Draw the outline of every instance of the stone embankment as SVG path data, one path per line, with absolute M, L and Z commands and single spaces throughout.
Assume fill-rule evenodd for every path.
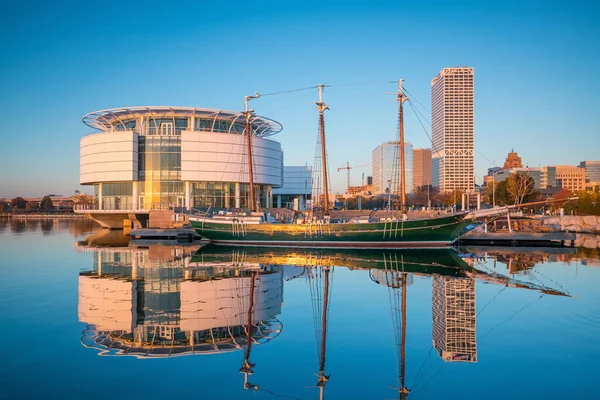
M 577 233 L 574 245 L 576 247 L 593 248 L 600 248 L 600 216 L 564 216 L 562 217 L 557 216 L 553 217 L 545 217 L 542 221 L 543 225 L 557 231 L 572 232 Z

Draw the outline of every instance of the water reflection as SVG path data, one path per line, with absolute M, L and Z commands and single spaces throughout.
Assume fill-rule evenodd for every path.
M 141 358 L 153 358 L 222 353 L 238 351 L 244 356 L 238 371 L 243 374 L 243 388 L 258 391 L 260 385 L 249 380 L 256 366 L 252 361 L 252 349 L 274 340 L 283 330 L 281 319 L 285 283 L 299 278 L 306 281 L 310 297 L 318 367 L 315 372 L 319 398 L 323 398 L 325 388 L 331 377 L 326 364 L 330 312 L 335 268 L 367 270 L 369 280 L 387 289 L 397 361 L 398 379 L 397 389 L 399 398 L 407 398 L 411 392 L 405 381 L 407 366 L 406 334 L 410 323 L 407 319 L 406 308 L 410 298 L 410 289 L 416 277 L 431 279 L 432 348 L 445 363 L 462 362 L 473 363 L 478 361 L 476 299 L 476 281 L 564 296 L 569 295 L 563 289 L 513 278 L 509 274 L 525 270 L 511 267 L 523 264 L 507 262 L 509 275 L 481 267 L 480 260 L 484 257 L 503 260 L 501 253 L 485 253 L 481 256 L 464 255 L 449 249 L 394 251 L 299 251 L 206 247 L 198 249 L 198 245 L 146 245 L 96 248 L 90 246 L 103 241 L 118 246 L 121 239 L 109 233 L 100 233 L 79 244 L 79 249 L 93 253 L 93 268 L 79 274 L 79 320 L 87 325 L 80 342 L 102 355 L 126 355 Z M 418 385 L 420 378 L 418 369 L 413 386 Z
M 139 357 L 168 357 L 197 354 L 220 353 L 247 348 L 246 372 L 251 374 L 250 347 L 266 343 L 281 333 L 282 325 L 277 318 L 281 311 L 283 295 L 283 276 L 280 268 L 254 263 L 235 262 L 207 265 L 191 262 L 191 253 L 184 247 L 151 246 L 145 249 L 119 248 L 93 250 L 93 268 L 79 274 L 79 318 L 87 327 L 81 340 L 84 346 L 94 348 L 102 355 L 129 355 Z

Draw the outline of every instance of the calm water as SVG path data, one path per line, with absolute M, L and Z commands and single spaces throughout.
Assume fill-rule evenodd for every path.
M 222 248 L 197 249 L 193 246 L 128 246 L 119 234 L 100 232 L 84 221 L 0 222 L 0 306 L 3 356 L 0 364 L 1 398 L 164 398 L 176 396 L 215 399 L 319 399 L 398 399 L 401 383 L 410 390 L 408 398 L 598 398 L 597 382 L 600 354 L 600 261 L 597 255 L 565 250 L 461 249 L 462 258 L 450 252 L 261 252 Z

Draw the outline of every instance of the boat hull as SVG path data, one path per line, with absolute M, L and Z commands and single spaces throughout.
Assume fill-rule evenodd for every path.
M 317 224 L 313 223 L 301 224 L 245 224 L 237 222 L 225 223 L 221 222 L 217 223 L 210 221 L 210 219 L 190 218 L 190 222 L 199 234 L 214 244 L 244 246 L 302 248 L 437 248 L 450 246 L 465 226 L 464 214 L 429 219 L 371 223 Z

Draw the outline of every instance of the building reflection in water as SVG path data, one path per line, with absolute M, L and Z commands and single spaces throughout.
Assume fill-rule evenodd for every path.
M 283 289 L 283 276 L 280 268 L 262 264 L 245 262 L 209 263 L 190 262 L 190 254 L 180 247 L 151 246 L 148 249 L 119 248 L 94 250 L 94 264 L 92 270 L 79 274 L 79 319 L 88 325 L 81 340 L 85 346 L 97 349 L 103 355 L 130 355 L 140 357 L 162 357 L 227 352 L 265 343 L 278 335 L 283 328 L 277 317 L 281 312 Z
M 418 250 L 387 252 L 373 251 L 336 251 L 240 250 L 222 247 L 207 247 L 195 253 L 197 247 L 149 245 L 143 248 L 128 247 L 92 248 L 82 242 L 81 248 L 93 251 L 93 269 L 79 274 L 79 320 L 87 324 L 81 342 L 87 347 L 94 348 L 102 355 L 129 355 L 139 357 L 168 357 L 183 355 L 219 353 L 238 350 L 244 354 L 239 371 L 244 374 L 244 389 L 259 390 L 259 386 L 248 381 L 255 366 L 251 360 L 253 346 L 264 344 L 280 334 L 283 326 L 278 319 L 283 305 L 283 282 L 302 277 L 307 282 L 311 298 L 318 366 L 316 373 L 319 398 L 324 398 L 324 390 L 331 376 L 326 368 L 327 340 L 334 271 L 335 266 L 367 270 L 371 280 L 387 288 L 398 364 L 398 397 L 405 400 L 415 387 L 408 388 L 405 383 L 406 369 L 407 293 L 416 275 L 432 279 L 432 345 L 443 361 L 477 362 L 478 358 L 476 335 L 476 279 L 504 286 L 538 291 L 544 294 L 565 296 L 569 294 L 538 284 L 519 281 L 491 270 L 478 269 L 476 258 L 465 259 L 451 250 Z
M 432 342 L 440 357 L 446 361 L 456 361 L 477 362 L 477 356 L 475 296 L 476 298 L 475 278 L 467 277 L 453 277 L 434 275 L 432 279 Z

